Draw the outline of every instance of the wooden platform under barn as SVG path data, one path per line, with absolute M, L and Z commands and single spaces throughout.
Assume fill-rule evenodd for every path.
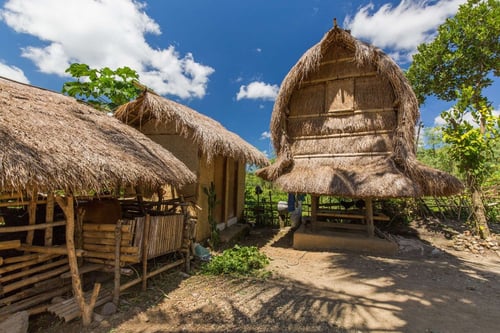
M 344 250 L 374 254 L 385 255 L 395 255 L 398 250 L 398 245 L 393 241 L 375 236 L 376 237 L 369 237 L 364 230 L 354 230 L 316 226 L 313 228 L 309 225 L 301 225 L 295 232 L 293 236 L 293 248 L 299 250 Z

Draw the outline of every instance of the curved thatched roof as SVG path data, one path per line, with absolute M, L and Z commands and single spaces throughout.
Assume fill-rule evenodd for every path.
M 227 130 L 218 122 L 188 107 L 165 98 L 146 90 L 135 100 L 121 106 L 115 111 L 115 117 L 132 126 L 139 128 L 144 124 L 152 120 L 159 124 L 167 124 L 175 127 L 177 134 L 194 141 L 205 155 L 206 154 L 208 161 L 212 160 L 216 155 L 228 156 L 247 163 L 262 166 L 270 164 L 264 154 L 259 151 L 236 134 Z
M 336 27 L 325 34 L 322 40 L 306 52 L 288 74 L 282 84 L 274 106 L 271 122 L 271 133 L 278 160 L 269 167 L 256 171 L 260 177 L 274 182 L 285 191 L 352 197 L 411 197 L 427 195 L 449 195 L 459 192 L 462 188 L 460 181 L 447 173 L 427 167 L 416 160 L 414 149 L 414 128 L 419 115 L 417 100 L 404 74 L 394 61 L 380 50 L 355 39 L 346 31 Z
M 151 185 L 171 184 L 177 186 L 195 181 L 195 176 L 186 166 L 169 152 L 138 131 L 116 119 L 62 94 L 19 83 L 0 77 L 0 167 L 0 191 L 31 189 L 36 188 L 41 191 L 58 190 L 69 190 L 75 192 L 83 190 L 99 190 L 125 183 Z

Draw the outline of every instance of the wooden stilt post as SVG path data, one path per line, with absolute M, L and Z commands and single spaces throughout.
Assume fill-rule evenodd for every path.
M 366 213 L 365 211 L 366 217 L 366 222 L 368 235 L 370 238 L 375 236 L 374 235 L 374 228 L 373 213 L 373 209 L 372 198 L 368 198 L 365 200 L 366 206 Z
M 311 226 L 314 228 L 316 224 L 317 220 L 317 213 L 319 205 L 319 196 L 315 195 L 311 195 Z
M 45 221 L 48 225 L 54 222 L 54 196 L 52 192 L 48 192 L 47 195 L 46 212 Z M 45 246 L 52 246 L 53 242 L 53 228 L 51 227 L 45 229 L 45 237 L 44 242 Z
M 145 291 L 147 290 L 147 263 L 148 259 L 149 239 L 150 219 L 150 215 L 146 214 L 144 225 L 143 234 L 143 238 L 142 259 L 143 272 L 142 277 L 142 290 Z
M 35 188 L 30 195 L 30 201 L 28 207 L 29 221 L 29 225 L 35 225 L 36 223 L 36 219 L 37 197 L 37 191 Z M 26 244 L 31 245 L 33 244 L 34 232 L 34 230 L 31 230 L 27 232 L 26 240 Z
M 68 259 L 72 280 L 74 296 L 79 306 L 82 316 L 82 321 L 84 326 L 88 326 L 92 321 L 92 314 L 101 286 L 99 283 L 94 284 L 93 292 L 89 304 L 87 305 L 84 298 L 77 260 L 74 238 L 75 220 L 73 202 L 73 196 L 69 194 L 64 197 L 57 196 L 54 198 L 63 211 L 65 215 L 67 223 L 66 226 L 66 243 L 68 255 Z
M 119 304 L 120 288 L 120 280 L 121 276 L 120 271 L 120 259 L 121 245 L 122 233 L 121 231 L 122 221 L 118 219 L 115 229 L 115 252 L 114 283 L 113 302 L 117 308 Z

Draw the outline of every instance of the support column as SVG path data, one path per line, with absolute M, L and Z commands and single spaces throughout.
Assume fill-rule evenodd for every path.
M 66 218 L 66 244 L 70 269 L 72 280 L 72 285 L 75 299 L 81 311 L 83 325 L 86 326 L 90 325 L 92 321 L 92 314 L 101 286 L 99 283 L 94 284 L 93 292 L 89 304 L 86 304 L 83 293 L 75 249 L 74 234 L 75 226 L 74 201 L 74 197 L 70 194 L 63 197 L 59 196 L 55 196 L 56 201 L 63 211 Z
M 118 220 L 115 229 L 115 255 L 114 280 L 114 284 L 113 301 L 114 305 L 118 307 L 119 303 L 120 289 L 120 281 L 121 277 L 120 259 L 121 250 L 122 230 L 121 231 L 122 224 L 122 220 Z
M 311 194 L 311 225 L 313 229 L 314 229 L 317 224 L 317 215 L 319 204 L 319 196 Z
M 48 224 L 52 224 L 54 221 L 54 195 L 50 190 L 47 194 L 46 212 L 45 221 Z M 53 242 L 53 227 L 49 227 L 45 229 L 45 238 L 44 242 L 45 246 L 52 246 Z
M 366 199 L 365 200 L 366 206 L 365 217 L 368 235 L 370 238 L 374 237 L 374 228 L 373 211 L 373 207 L 372 198 L 368 198 Z
M 145 291 L 147 290 L 147 265 L 148 257 L 149 241 L 150 219 L 150 215 L 146 213 L 143 231 L 142 263 L 143 269 L 142 268 L 143 273 L 142 278 L 142 290 Z

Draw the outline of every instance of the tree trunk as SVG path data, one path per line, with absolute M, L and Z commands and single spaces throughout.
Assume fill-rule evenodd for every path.
M 482 192 L 480 186 L 473 180 L 469 180 L 469 188 L 471 192 L 472 204 L 473 211 L 474 215 L 474 223 L 477 234 L 483 239 L 490 237 L 490 232 L 486 217 L 486 213 L 482 198 Z

